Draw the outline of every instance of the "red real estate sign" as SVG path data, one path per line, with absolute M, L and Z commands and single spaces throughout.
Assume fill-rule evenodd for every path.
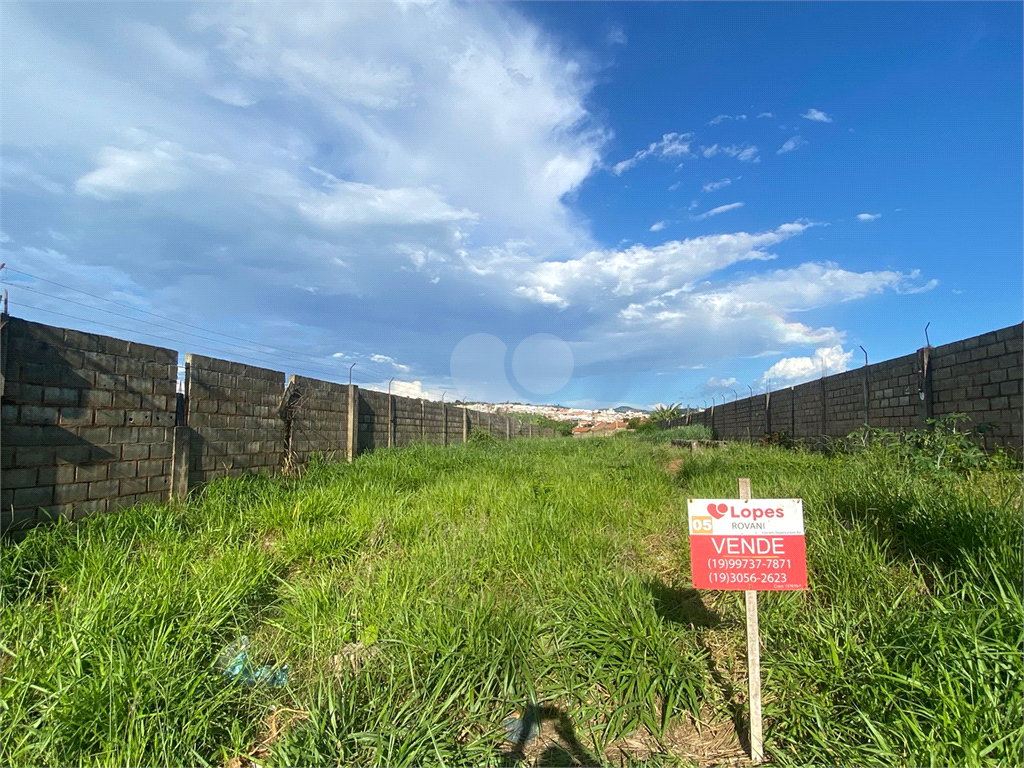
M 698 589 L 733 590 L 801 590 L 808 589 L 802 505 L 802 499 L 689 499 L 688 506 L 692 576 L 694 587 Z

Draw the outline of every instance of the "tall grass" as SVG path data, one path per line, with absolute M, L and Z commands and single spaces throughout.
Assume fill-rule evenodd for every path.
M 42 528 L 0 550 L 1 661 L 0 762 L 6 765 L 219 765 L 248 754 L 264 765 L 498 765 L 512 760 L 501 721 L 535 701 L 560 725 L 573 749 L 534 757 L 542 763 L 610 762 L 610 747 L 635 734 L 650 733 L 659 764 L 685 764 L 693 757 L 677 726 L 697 715 L 728 720 L 736 702 L 730 690 L 742 676 L 742 627 L 737 593 L 693 593 L 686 549 L 686 496 L 734 496 L 737 476 L 749 476 L 756 495 L 804 497 L 811 590 L 761 595 L 767 756 L 778 764 L 1005 765 L 1020 761 L 1022 578 L 1019 474 L 999 469 L 938 479 L 914 475 L 871 455 L 822 457 L 795 451 L 741 447 L 691 454 L 629 436 L 610 440 L 483 442 L 447 449 L 425 445 L 370 454 L 350 465 L 315 462 L 300 479 L 263 477 L 216 482 L 185 505 L 144 507 L 69 526 Z M 220 648 L 244 633 L 250 637 L 254 663 L 288 663 L 292 679 L 284 689 L 249 689 L 225 681 L 211 668 Z M 267 724 L 273 708 L 302 714 L 280 729 Z

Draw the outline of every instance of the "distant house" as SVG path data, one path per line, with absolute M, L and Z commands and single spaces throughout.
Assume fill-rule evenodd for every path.
M 604 436 L 628 429 L 627 422 L 620 420 L 611 422 L 602 422 L 598 423 L 593 426 L 578 426 L 573 429 L 573 437 L 587 437 Z

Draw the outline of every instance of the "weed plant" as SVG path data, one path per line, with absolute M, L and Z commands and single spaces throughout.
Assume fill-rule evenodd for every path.
M 215 481 L 185 504 L 141 507 L 70 525 L 39 528 L 0 549 L 0 702 L 0 763 L 7 765 L 225 765 L 246 755 L 264 765 L 499 765 L 512 761 L 501 722 L 533 701 L 543 705 L 576 742 L 575 752 L 539 755 L 542 764 L 611 763 L 613 747 L 639 732 L 657 745 L 633 763 L 692 765 L 702 737 L 686 742 L 678 726 L 698 714 L 703 722 L 730 722 L 741 702 L 744 645 L 740 594 L 690 590 L 685 497 L 735 497 L 737 477 L 750 477 L 756 496 L 804 498 L 811 590 L 761 594 L 762 667 L 768 761 L 785 765 L 1019 765 L 1022 748 L 1022 628 L 1021 490 L 1019 468 L 999 465 L 939 475 L 890 460 L 883 445 L 831 456 L 745 445 L 692 454 L 631 435 L 604 440 L 475 441 L 452 448 L 416 446 L 365 455 L 352 464 L 314 461 L 300 477 L 257 477 Z M 211 667 L 221 647 L 248 634 L 254 663 L 288 663 L 292 679 L 283 689 L 249 689 L 224 681 Z M 299 712 L 285 729 L 267 728 L 272 709 Z

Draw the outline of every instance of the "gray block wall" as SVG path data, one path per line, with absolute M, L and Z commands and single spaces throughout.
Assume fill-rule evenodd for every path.
M 149 501 L 160 502 L 167 499 L 171 467 L 171 439 L 175 418 L 176 351 L 5 317 L 3 321 L 3 381 L 0 444 L 0 529 L 18 531 L 55 518 L 79 519 L 89 515 Z
M 930 419 L 961 412 L 969 416 L 964 428 L 982 427 L 984 431 L 978 439 L 988 450 L 1000 445 L 1020 453 L 1024 448 L 1024 414 L 1022 399 L 1024 324 L 1019 324 L 941 346 L 920 349 L 916 353 L 862 367 L 770 393 L 719 405 L 671 423 L 675 425 L 698 423 L 713 427 L 717 438 L 729 440 L 758 440 L 768 430 L 783 432 L 806 443 L 815 444 L 826 438 L 842 438 L 865 426 L 893 430 L 915 430 L 925 428 Z
M 0 319 L 0 503 L 0 533 L 18 534 L 38 523 L 63 518 L 75 520 L 99 512 L 181 496 L 216 477 L 279 470 L 286 462 L 302 464 L 316 451 L 340 459 L 348 455 L 348 386 L 294 375 L 285 387 L 285 373 L 196 354 L 186 354 L 186 387 L 182 423 L 177 424 L 177 351 L 31 322 L 3 315 Z M 388 446 L 390 437 L 395 447 L 420 442 L 452 445 L 463 442 L 463 408 L 357 388 L 357 453 Z M 470 411 L 470 425 L 505 438 L 503 417 Z M 535 436 L 554 436 L 552 431 L 535 430 Z
M 285 373 L 194 354 L 187 354 L 186 386 L 187 424 L 190 431 L 190 461 L 189 486 L 194 487 L 219 477 L 278 470 L 282 464 L 286 433 L 284 423 L 278 415 L 284 393 Z
M 335 459 L 345 459 L 347 443 L 348 386 L 295 375 L 290 379 L 285 401 L 291 410 L 287 420 L 291 425 L 289 447 L 294 460 L 304 464 L 314 452 Z

